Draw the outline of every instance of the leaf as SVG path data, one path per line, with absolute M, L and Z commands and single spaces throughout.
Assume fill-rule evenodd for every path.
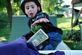
M 43 27 L 39 25 L 35 25 L 37 26 L 33 26 L 31 29 L 32 32 L 35 33 L 40 29 Z

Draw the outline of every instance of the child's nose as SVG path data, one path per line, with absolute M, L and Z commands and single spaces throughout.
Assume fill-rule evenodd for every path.
M 29 11 L 32 11 L 32 8 L 30 8 Z

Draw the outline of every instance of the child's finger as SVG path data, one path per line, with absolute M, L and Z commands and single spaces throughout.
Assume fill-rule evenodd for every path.
M 34 26 L 38 23 L 47 22 L 49 22 L 49 20 L 45 18 L 41 18 L 41 19 L 35 21 L 32 25 L 33 26 Z
M 49 22 L 49 20 L 45 18 L 43 18 L 39 20 L 41 21 L 39 22 Z
M 41 21 L 38 20 L 36 21 L 31 25 L 34 26 Z

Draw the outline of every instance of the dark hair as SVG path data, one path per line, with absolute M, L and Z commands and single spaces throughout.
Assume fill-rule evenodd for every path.
M 41 12 L 42 11 L 41 6 L 41 5 L 38 0 L 23 0 L 21 4 L 21 8 L 25 15 L 27 16 L 25 12 L 25 4 L 28 2 L 34 2 L 39 8 L 40 6 L 40 11 L 37 12 Z

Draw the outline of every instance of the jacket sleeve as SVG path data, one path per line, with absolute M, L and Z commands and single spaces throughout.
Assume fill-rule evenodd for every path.
M 36 20 L 43 18 L 45 18 L 49 19 L 49 18 L 48 14 L 41 12 L 42 13 L 38 13 L 36 16 Z
M 35 34 L 31 31 L 30 32 L 22 36 L 25 37 L 26 40 L 31 39 L 29 38 Z
M 52 25 L 52 23 L 48 22 L 45 23 L 44 21 L 43 23 L 39 23 L 36 25 L 41 25 L 43 30 L 47 33 L 52 32 L 56 32 L 60 34 L 63 34 L 63 31 L 59 28 Z

